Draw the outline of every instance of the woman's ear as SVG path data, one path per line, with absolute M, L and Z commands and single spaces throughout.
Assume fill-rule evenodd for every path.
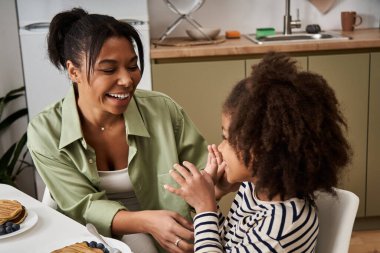
M 73 63 L 73 62 L 69 60 L 66 62 L 66 66 L 69 77 L 73 83 L 80 83 L 80 79 L 79 70 Z

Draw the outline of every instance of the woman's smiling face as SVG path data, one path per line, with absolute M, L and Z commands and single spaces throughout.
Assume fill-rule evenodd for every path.
M 104 42 L 98 57 L 90 74 L 89 78 L 87 78 L 87 70 L 86 59 L 81 60 L 83 63 L 78 72 L 76 83 L 78 84 L 78 105 L 85 106 L 97 110 L 107 112 L 116 115 L 122 114 L 126 109 L 138 84 L 141 79 L 141 72 L 137 64 L 138 58 L 130 41 L 123 37 L 111 37 Z
M 225 169 L 226 176 L 229 183 L 236 183 L 241 182 L 248 181 L 252 180 L 252 171 L 247 168 L 242 161 L 228 141 L 228 130 L 230 125 L 231 119 L 230 115 L 222 114 L 222 136 L 223 140 L 218 146 L 218 150 L 222 153 L 223 159 L 227 165 Z

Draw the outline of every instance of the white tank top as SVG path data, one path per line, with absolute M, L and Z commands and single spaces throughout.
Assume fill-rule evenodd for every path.
M 136 211 L 140 210 L 140 206 L 137 199 L 132 186 L 128 172 L 128 168 L 112 171 L 98 171 L 100 179 L 100 188 L 106 191 L 106 196 L 107 194 L 108 199 L 118 201 L 123 203 L 128 209 L 132 211 Z
M 100 185 L 101 189 L 105 190 L 107 195 L 108 199 L 118 201 L 125 205 L 129 211 L 137 211 L 141 210 L 140 206 L 134 192 L 130 179 L 128 172 L 128 168 L 114 171 L 98 171 L 100 179 Z M 129 245 L 133 252 L 158 253 L 153 240 L 149 235 L 140 233 L 135 233 L 137 234 L 124 235 L 121 240 Z

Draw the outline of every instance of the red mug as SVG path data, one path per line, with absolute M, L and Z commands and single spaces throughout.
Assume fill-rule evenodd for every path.
M 362 17 L 358 15 L 357 15 L 355 11 L 343 11 L 345 12 L 341 12 L 341 17 L 342 31 L 353 31 L 355 27 L 356 26 L 360 25 L 362 22 Z

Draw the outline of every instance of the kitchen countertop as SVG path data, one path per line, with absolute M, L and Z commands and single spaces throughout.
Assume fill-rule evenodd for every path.
M 256 55 L 263 54 L 269 51 L 290 52 L 300 52 L 340 50 L 365 49 L 376 48 L 380 49 L 380 29 L 375 28 L 371 29 L 358 29 L 352 32 L 331 31 L 353 38 L 349 40 L 330 41 L 326 40 L 305 42 L 287 42 L 275 44 L 265 44 L 259 45 L 251 41 L 243 35 L 238 39 L 226 39 L 225 42 L 218 44 L 190 46 L 157 46 L 151 43 L 151 59 L 155 60 L 164 59 L 182 58 L 203 57 L 230 56 Z

